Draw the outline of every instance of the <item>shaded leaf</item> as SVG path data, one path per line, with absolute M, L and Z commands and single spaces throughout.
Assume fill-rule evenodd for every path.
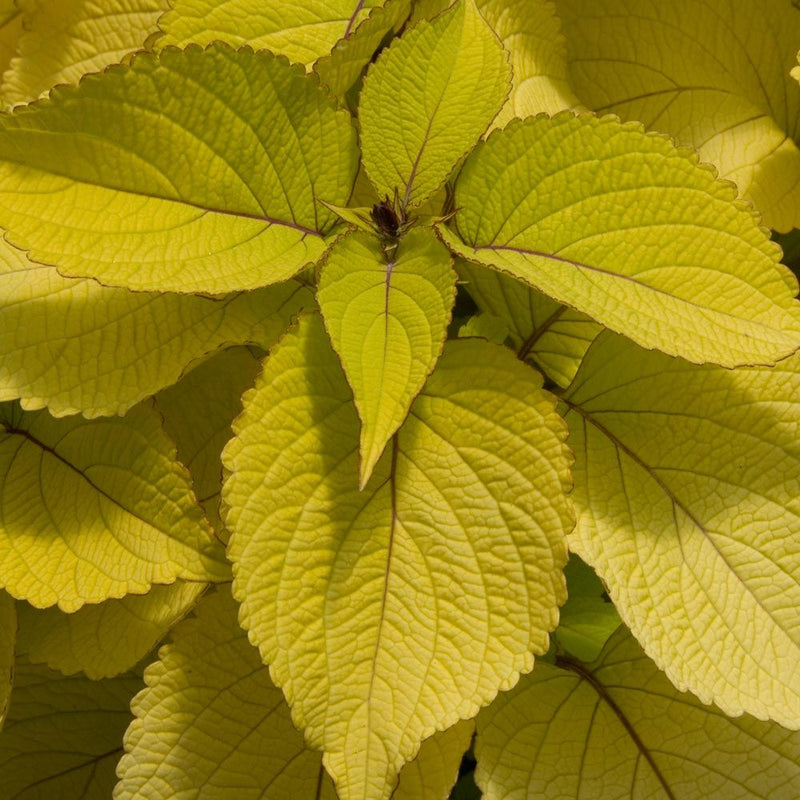
M 697 147 L 703 160 L 717 164 L 723 177 L 733 180 L 763 214 L 766 225 L 785 231 L 800 226 L 800 151 L 794 141 L 800 139 L 800 94 L 790 76 L 798 48 L 798 11 L 786 0 L 764 0 L 732 3 L 727 0 L 679 0 L 666 4 L 657 0 L 556 0 L 566 35 L 570 79 L 579 97 L 593 110 L 612 113 L 674 136 L 679 142 Z
M 544 797 L 562 800 L 629 800 L 636 797 L 651 800 L 793 800 L 800 790 L 800 734 L 745 716 L 732 719 L 688 694 L 680 694 L 646 656 L 625 628 L 619 628 L 596 661 L 588 665 L 575 660 L 560 660 L 558 667 L 543 663 L 478 716 L 476 779 L 487 800 Z
M 409 407 L 432 370 L 443 347 L 455 294 L 455 275 L 450 254 L 429 229 L 410 230 L 387 262 L 376 236 L 353 234 L 339 241 L 331 250 L 325 262 L 319 282 L 318 301 L 333 345 L 342 362 L 362 424 L 360 442 L 360 487 L 365 485 L 386 445 L 406 417 Z
M 500 109 L 508 93 L 511 75 L 505 51 L 476 8 L 473 0 L 459 0 L 453 7 L 430 22 L 422 21 L 389 46 L 367 73 L 359 107 L 364 166 L 379 195 L 392 196 L 398 188 L 403 207 L 420 204 L 438 189 L 458 162 L 474 145 Z
M 690 689 L 705 702 L 714 702 L 730 715 L 746 712 L 800 729 L 800 616 L 800 448 L 796 431 L 800 422 L 800 375 L 797 355 L 769 369 L 700 367 L 640 349 L 626 340 L 606 333 L 596 340 L 564 398 L 576 462 L 573 498 L 580 515 L 570 546 L 601 575 L 618 610 L 650 656 L 680 690 Z
M 321 255 L 336 217 L 316 200 L 345 204 L 356 174 L 357 148 L 352 120 L 303 70 L 265 52 L 235 51 L 221 44 L 136 56 L 129 67 L 111 67 L 102 74 L 85 78 L 78 87 L 61 87 L 51 92 L 51 99 L 0 118 L 0 221 L 12 243 L 31 251 L 34 259 L 57 265 L 64 276 L 97 278 L 103 284 L 149 291 L 221 293 L 283 282 Z
M 642 345 L 699 362 L 713 362 L 728 366 L 752 363 L 773 363 L 800 347 L 800 305 L 794 300 L 798 283 L 787 269 L 778 263 L 779 249 L 766 238 L 750 209 L 735 201 L 735 187 L 715 180 L 713 172 L 688 151 L 675 148 L 665 137 L 643 133 L 637 125 L 622 125 L 613 119 L 564 114 L 552 119 L 542 116 L 509 124 L 504 130 L 495 132 L 468 157 L 455 185 L 456 231 L 440 228 L 444 240 L 459 256 L 504 271 Z
M 546 295 L 503 273 L 457 259 L 456 264 L 458 273 L 466 289 L 480 309 L 504 320 L 508 326 L 512 345 L 520 357 L 533 363 L 558 385 L 567 386 L 574 376 L 587 349 L 603 327 L 584 314 L 556 302 Z
M 23 407 L 33 410 L 46 405 L 52 413 L 59 416 L 81 411 L 86 417 L 124 413 L 143 398 L 175 382 L 187 366 L 226 345 L 255 342 L 266 348 L 279 337 L 294 315 L 315 305 L 312 293 L 294 281 L 216 300 L 195 296 L 133 292 L 102 287 L 93 281 L 61 278 L 54 268 L 30 263 L 22 253 L 0 240 L 0 401 L 22 398 Z
M 14 0 L 1 0 L 0 5 L 0 74 L 4 73 L 16 52 L 17 45 L 23 30 L 23 15 Z M 0 82 L 0 93 L 3 86 Z
M 174 449 L 160 427 L 158 415 L 145 407 L 134 408 L 126 417 L 90 421 L 80 418 L 53 419 L 44 411 L 23 413 L 16 404 L 1 404 L 0 409 L 0 574 L 7 592 L 40 608 L 57 604 L 64 611 L 74 611 L 86 604 L 146 591 L 155 583 L 172 583 L 177 577 L 200 582 L 225 579 L 229 570 L 190 489 L 188 476 L 175 460 Z
M 45 667 L 18 660 L 15 669 L 15 686 L 6 725 L 0 736 L 0 771 L 3 777 L 3 794 L 16 800 L 52 800 L 56 798 L 80 798 L 84 800 L 107 800 L 114 785 L 116 763 L 122 752 L 122 736 L 130 720 L 129 701 L 142 685 L 141 678 L 129 674 L 94 683 L 83 676 L 66 677 Z
M 85 0 L 17 0 L 24 22 L 24 29 L 17 43 L 16 54 L 5 72 L 0 90 L 0 100 L 9 105 L 26 103 L 39 97 L 57 84 L 75 83 L 85 74 L 98 71 L 122 60 L 124 56 L 143 47 L 148 37 L 157 30 L 157 19 L 168 8 L 168 0 L 105 0 L 91 4 Z
M 245 347 L 222 351 L 193 370 L 175 385 L 161 392 L 156 398 L 156 406 L 163 416 L 165 429 L 176 442 L 178 457 L 191 472 L 194 491 L 220 538 L 227 542 L 227 533 L 218 514 L 222 479 L 220 457 L 224 445 L 232 437 L 231 422 L 241 410 L 241 396 L 252 384 L 261 362 Z
M 85 605 L 74 613 L 66 614 L 55 608 L 37 609 L 25 603 L 18 604 L 19 625 L 18 650 L 34 662 L 42 663 L 67 675 L 81 671 L 93 680 L 114 676 L 130 670 L 157 645 L 171 627 L 191 609 L 205 588 L 205 584 L 178 581 L 170 585 L 153 587 L 146 595 L 129 595 L 117 600 L 113 599 L 97 604 Z
M 232 535 L 228 553 L 234 564 L 234 593 L 242 602 L 241 619 L 287 697 L 311 745 L 324 747 L 324 761 L 343 799 L 389 797 L 399 769 L 429 734 L 470 716 L 533 665 L 533 653 L 545 652 L 563 595 L 564 534 L 572 522 L 564 492 L 570 482 L 563 427 L 538 376 L 505 349 L 476 339 L 450 342 L 364 492 L 358 491 L 357 472 L 359 426 L 350 391 L 318 317 L 310 316 L 275 348 L 251 392 L 222 458 L 229 475 L 222 491 Z
M 0 730 L 2 730 L 8 709 L 13 684 L 15 653 L 17 633 L 17 617 L 13 598 L 5 592 L 0 591 Z

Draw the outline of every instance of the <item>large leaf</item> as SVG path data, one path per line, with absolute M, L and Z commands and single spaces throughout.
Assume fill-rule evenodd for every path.
M 595 110 L 611 112 L 675 136 L 680 142 L 698 147 L 702 158 L 719 166 L 722 176 L 733 180 L 762 213 L 766 224 L 783 231 L 800 226 L 800 151 L 795 143 L 800 137 L 800 94 L 790 76 L 800 41 L 799 12 L 788 0 L 677 0 L 665 4 L 662 0 L 557 0 L 567 38 L 570 79 L 580 98 Z
M 227 534 L 219 515 L 220 490 L 222 481 L 220 455 L 225 443 L 232 437 L 231 422 L 241 410 L 241 396 L 252 384 L 261 362 L 247 348 L 241 347 L 223 351 L 197 367 L 175 385 L 159 393 L 156 398 L 156 406 L 164 418 L 164 429 L 176 441 L 178 457 L 191 472 L 194 491 L 220 538 L 227 542 Z
M 222 455 L 230 474 L 222 491 L 232 535 L 228 553 L 234 564 L 234 593 L 242 602 L 241 619 L 290 703 L 311 744 L 325 749 L 324 761 L 343 800 L 388 798 L 401 765 L 415 754 L 421 739 L 471 715 L 533 666 L 533 652 L 545 652 L 563 595 L 564 534 L 572 522 L 564 492 L 570 480 L 562 421 L 554 414 L 552 398 L 540 390 L 541 378 L 506 349 L 475 339 L 450 343 L 363 493 L 358 490 L 358 421 L 349 388 L 319 319 L 312 315 L 275 348 L 235 424 L 235 435 Z
M 133 592 L 144 593 L 155 583 L 170 583 L 179 577 L 195 581 L 224 580 L 227 574 L 224 558 L 214 540 L 191 491 L 187 474 L 174 459 L 174 448 L 160 427 L 158 415 L 145 407 L 136 407 L 126 417 L 90 421 L 80 418 L 53 419 L 44 411 L 25 413 L 12 403 L 0 405 L 0 577 L 9 594 L 42 608 L 57 603 L 63 611 L 74 611 L 84 605 Z
M 699 362 L 713 362 L 728 366 L 750 363 L 773 363 L 800 347 L 800 305 L 794 299 L 798 284 L 789 271 L 777 263 L 780 252 L 758 225 L 751 211 L 735 201 L 735 187 L 715 180 L 713 172 L 688 151 L 677 149 L 663 136 L 644 134 L 637 125 L 622 125 L 612 118 L 600 119 L 563 114 L 551 119 L 541 116 L 512 124 L 493 134 L 468 157 L 456 183 L 457 232 L 442 228 L 445 241 L 461 256 L 508 273 L 642 345 Z
M 106 414 L 122 414 L 141 399 L 175 382 L 188 365 L 225 345 L 254 342 L 266 348 L 279 337 L 292 317 L 304 308 L 314 308 L 312 293 L 294 281 L 217 300 L 195 296 L 133 292 L 102 287 L 93 281 L 61 278 L 54 268 L 33 264 L 20 252 L 0 239 L 0 402 L 20 398 L 25 409 L 36 409 L 46 405 L 56 416 L 79 412 L 90 417 Z
M 128 595 L 122 598 L 84 606 L 74 613 L 66 614 L 55 608 L 38 609 L 21 602 L 18 608 L 19 623 L 18 650 L 34 662 L 42 662 L 66 675 L 82 671 L 91 679 L 111 677 L 132 669 L 164 636 L 169 629 L 192 608 L 205 588 L 205 584 L 178 581 L 170 585 L 153 587 L 146 595 Z
M 366 17 L 371 8 L 382 5 L 383 0 L 305 0 L 301 3 L 282 0 L 171 0 L 171 9 L 159 22 L 165 35 L 159 44 L 185 45 L 193 42 L 205 45 L 217 41 L 224 41 L 235 46 L 246 44 L 286 55 L 290 60 L 309 65 L 322 56 L 327 55 L 338 40 L 347 35 Z
M 19 39 L 23 32 L 24 17 L 14 0 L 0 0 L 0 74 L 4 73 L 15 54 Z M 0 92 L 2 86 L 0 82 Z
M 800 420 L 800 359 L 795 356 L 770 369 L 700 367 L 640 349 L 624 339 L 605 333 L 592 346 L 565 397 L 571 445 L 576 455 L 574 500 L 580 515 L 571 545 L 603 578 L 616 607 L 645 649 L 679 689 L 688 689 L 730 714 L 748 713 L 800 729 L 800 512 L 800 445 L 796 434 Z
M 800 735 L 746 716 L 731 718 L 691 696 L 677 691 L 647 658 L 625 628 L 620 628 L 594 663 L 585 664 L 573 659 L 560 659 L 557 667 L 542 663 L 511 692 L 502 696 L 478 716 L 476 779 L 487 800 L 515 798 L 558 798 L 562 800 L 677 800 L 793 800 L 800 795 Z
M 370 69 L 364 82 L 359 109 L 364 166 L 379 195 L 392 195 L 398 189 L 403 206 L 420 204 L 444 182 L 457 163 L 485 131 L 503 104 L 510 88 L 511 72 L 503 48 L 476 8 L 473 0 L 458 0 L 453 7 L 430 22 L 422 21 L 390 46 Z
M 17 52 L 4 75 L 0 95 L 0 101 L 12 105 L 34 100 L 57 84 L 77 82 L 82 76 L 118 62 L 126 55 L 143 47 L 148 37 L 157 30 L 157 19 L 168 8 L 168 0 L 105 0 L 101 3 L 89 3 L 84 0 L 17 0 L 24 22 L 24 30 L 17 44 Z
M 14 599 L 5 592 L 0 591 L 0 731 L 2 729 L 7 712 L 13 683 L 15 654 L 17 631 L 17 618 Z
M 324 771 L 320 752 L 305 746 L 302 735 L 292 724 L 289 708 L 269 677 L 269 671 L 237 622 L 237 607 L 224 587 L 200 603 L 195 617 L 175 628 L 172 643 L 161 649 L 158 660 L 145 671 L 146 688 L 132 703 L 136 718 L 126 734 L 126 753 L 121 762 L 114 800 L 127 800 L 154 796 L 220 798 L 236 797 L 245 800 L 336 800 L 333 784 Z M 442 800 L 453 783 L 463 751 L 468 747 L 474 724 L 470 721 L 426 740 L 417 759 L 404 769 L 395 797 L 399 800 Z
M 142 685 L 141 678 L 130 674 L 94 683 L 83 676 L 66 677 L 45 667 L 19 660 L 15 666 L 15 687 L 5 728 L 0 735 L 0 770 L 4 797 L 20 800 L 53 800 L 57 798 L 79 798 L 83 800 L 107 800 L 115 783 L 115 768 L 122 751 L 122 737 L 130 718 L 129 701 Z
M 567 386 L 574 376 L 587 349 L 602 327 L 587 316 L 555 301 L 524 283 L 498 271 L 489 269 L 458 258 L 457 271 L 465 288 L 481 310 L 505 321 L 508 326 L 510 339 L 519 357 L 533 362 L 552 380 L 562 386 Z
M 522 118 L 542 112 L 553 114 L 566 109 L 580 107 L 567 78 L 566 47 L 552 0 L 478 0 L 477 4 L 483 16 L 504 44 L 510 56 L 513 73 L 512 91 L 505 105 L 492 124 L 501 128 L 513 117 Z
M 316 79 L 268 53 L 217 45 L 136 56 L 129 67 L 112 67 L 100 75 L 86 77 L 78 87 L 61 87 L 51 92 L 51 99 L 0 118 L 0 220 L 11 242 L 31 251 L 34 259 L 56 264 L 64 275 L 97 278 L 101 283 L 140 290 L 217 293 L 258 287 L 285 280 L 323 253 L 324 238 L 337 220 L 317 199 L 345 204 L 356 173 L 357 149 L 352 121 L 319 86 Z
M 354 394 L 355 404 L 362 422 L 360 445 L 360 487 L 365 485 L 386 444 L 406 417 L 409 407 L 432 370 L 443 347 L 455 294 L 455 277 L 449 252 L 427 228 L 409 232 L 389 261 L 384 257 L 377 237 L 356 233 L 337 243 L 326 260 L 319 283 L 318 298 L 325 323 Z

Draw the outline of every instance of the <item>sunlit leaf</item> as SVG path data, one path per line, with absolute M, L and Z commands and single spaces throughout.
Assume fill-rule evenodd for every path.
M 190 364 L 225 345 L 252 342 L 268 347 L 302 308 L 314 308 L 313 294 L 294 281 L 216 300 L 195 296 L 133 292 L 102 287 L 93 281 L 61 278 L 54 268 L 33 264 L 19 251 L 0 241 L 0 402 L 20 398 L 25 408 L 36 409 L 45 405 L 57 416 L 81 411 L 84 415 L 122 414 L 141 399 L 175 382 Z
M 462 156 L 475 144 L 500 109 L 509 91 L 511 76 L 505 51 L 476 8 L 473 0 L 459 0 L 453 7 L 430 22 L 422 21 L 393 43 L 370 69 L 365 80 L 359 107 L 364 166 L 379 195 L 392 195 L 398 189 L 403 206 L 420 204 L 443 183 Z
M 128 595 L 118 600 L 108 600 L 98 604 L 86 605 L 74 613 L 66 614 L 55 608 L 38 609 L 21 602 L 18 607 L 19 625 L 18 650 L 34 662 L 43 663 L 67 675 L 82 671 L 91 679 L 111 677 L 132 669 L 162 639 L 169 629 L 192 608 L 205 588 L 205 584 L 178 581 L 170 585 L 153 587 L 146 595 Z
M 360 486 L 366 483 L 387 442 L 405 419 L 412 401 L 419 392 L 442 350 L 455 294 L 455 275 L 450 254 L 429 229 L 409 231 L 393 255 L 385 257 L 375 236 L 354 233 L 336 244 L 327 258 L 319 281 L 318 300 L 333 345 L 342 362 L 362 423 L 360 443 Z
M 122 60 L 124 56 L 143 47 L 147 38 L 157 30 L 157 19 L 168 8 L 168 0 L 107 0 L 91 3 L 84 0 L 16 0 L 26 24 L 16 46 L 16 54 L 3 77 L 0 99 L 4 104 L 13 105 L 34 100 L 57 84 L 77 82 L 84 74 L 97 71 Z
M 51 93 L 51 99 L 0 117 L 0 221 L 12 243 L 31 251 L 34 259 L 57 265 L 64 276 L 97 278 L 103 284 L 149 291 L 223 293 L 281 282 L 320 257 L 325 248 L 324 238 L 338 219 L 316 200 L 345 205 L 356 173 L 357 147 L 351 118 L 303 70 L 265 52 L 236 51 L 220 44 L 136 56 L 129 67 L 114 67 L 83 80 L 79 87 L 62 87 Z
M 735 187 L 720 180 L 689 151 L 677 149 L 663 136 L 644 134 L 637 125 L 621 125 L 615 119 L 563 114 L 552 119 L 542 116 L 514 123 L 493 134 L 467 158 L 455 187 L 456 230 L 440 229 L 445 242 L 461 256 L 506 272 L 642 345 L 699 362 L 713 362 L 728 366 L 751 363 L 773 363 L 800 347 L 800 304 L 796 303 L 797 282 L 787 269 L 777 263 L 781 251 L 769 240 L 750 209 L 735 201 Z
M 232 536 L 228 553 L 234 564 L 234 594 L 243 602 L 241 619 L 287 697 L 310 744 L 324 748 L 324 764 L 335 779 L 342 800 L 388 798 L 398 770 L 430 733 L 468 717 L 533 666 L 533 653 L 545 652 L 563 594 L 564 534 L 572 522 L 564 492 L 570 481 L 563 426 L 536 372 L 517 361 L 509 350 L 474 338 L 450 343 L 363 493 L 357 489 L 359 424 L 348 385 L 318 317 L 310 316 L 275 348 L 234 426 L 236 434 L 222 454 L 229 475 L 222 492 Z
M 612 113 L 674 136 L 679 142 L 697 147 L 703 160 L 717 164 L 723 177 L 733 180 L 764 216 L 765 224 L 783 231 L 800 226 L 800 151 L 795 143 L 800 137 L 800 94 L 789 73 L 796 62 L 799 41 L 798 10 L 785 0 L 763 0 L 733 3 L 728 0 L 578 0 L 556 0 L 566 34 L 570 79 L 579 97 L 592 109 Z
M 570 546 L 601 575 L 621 615 L 648 653 L 679 689 L 688 689 L 732 716 L 744 711 L 800 729 L 800 545 L 800 404 L 799 357 L 784 360 L 771 369 L 701 367 L 641 349 L 619 337 L 604 333 L 593 345 L 564 399 L 572 449 L 576 454 L 574 499 L 580 516 Z
M 171 0 L 171 9 L 160 21 L 160 27 L 166 34 L 159 44 L 185 45 L 193 42 L 205 45 L 219 40 L 235 46 L 247 44 L 256 49 L 266 49 L 285 55 L 292 61 L 310 65 L 317 59 L 328 54 L 336 42 L 350 33 L 368 14 L 371 8 L 382 5 L 383 0 L 305 0 L 301 3 L 280 0 Z
M 129 706 L 131 698 L 143 685 L 140 677 L 127 675 L 96 682 L 81 676 L 66 677 L 45 667 L 19 660 L 15 666 L 15 686 L 6 725 L 0 736 L 0 769 L 3 796 L 17 800 L 53 800 L 57 798 L 80 798 L 84 800 L 108 800 L 115 781 L 115 766 L 122 753 L 122 737 L 131 717 Z
M 190 489 L 188 475 L 174 459 L 174 448 L 161 429 L 157 413 L 138 406 L 125 417 L 90 421 L 77 417 L 54 419 L 44 411 L 24 413 L 16 403 L 0 404 L 0 575 L 7 592 L 40 608 L 57 604 L 64 611 L 74 611 L 84 605 L 133 592 L 144 593 L 155 583 L 172 583 L 177 577 L 202 582 L 227 578 L 227 567 Z
M 541 663 L 509 693 L 503 695 L 478 717 L 476 778 L 486 800 L 517 798 L 558 798 L 562 800 L 677 800 L 791 800 L 800 794 L 800 734 L 745 716 L 730 719 L 715 708 L 677 691 L 641 650 L 625 628 L 619 628 L 596 661 L 588 665 L 573 659 L 560 659 L 557 667 Z

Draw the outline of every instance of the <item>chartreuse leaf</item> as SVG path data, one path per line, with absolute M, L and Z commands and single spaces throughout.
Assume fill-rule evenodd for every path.
M 285 55 L 292 61 L 310 65 L 317 59 L 329 53 L 338 40 L 348 35 L 369 13 L 370 9 L 383 4 L 382 0 L 366 0 L 360 3 L 349 0 L 306 0 L 302 4 L 285 0 L 272 0 L 268 3 L 258 0 L 171 0 L 171 9 L 159 22 L 166 36 L 158 43 L 184 46 L 192 42 L 204 45 L 217 41 L 223 41 L 235 46 L 247 44 L 256 49 L 266 49 Z
M 358 99 L 355 93 L 360 87 L 360 77 L 383 43 L 387 41 L 398 32 L 408 18 L 412 3 L 408 0 L 388 0 L 384 6 L 374 8 L 367 19 L 363 20 L 355 29 L 351 29 L 345 37 L 338 41 L 329 55 L 319 59 L 314 66 L 314 71 L 337 98 L 355 108 Z
M 0 0 L 0 74 L 4 73 L 8 67 L 15 53 L 19 39 L 23 31 L 23 15 L 15 0 Z M 2 82 L 0 82 L 0 91 L 2 91 Z
M 101 283 L 140 290 L 221 293 L 284 281 L 324 252 L 324 238 L 338 218 L 317 201 L 318 196 L 338 205 L 347 202 L 356 172 L 357 148 L 352 120 L 304 70 L 266 52 L 235 51 L 221 44 L 135 56 L 130 67 L 112 67 L 102 74 L 86 77 L 78 87 L 61 87 L 51 92 L 51 99 L 0 117 L 0 222 L 12 243 L 31 251 L 34 259 L 56 264 L 64 275 L 97 278 Z
M 624 626 L 613 635 L 597 660 L 588 665 L 573 659 L 559 659 L 557 666 L 541 663 L 515 687 L 478 716 L 476 780 L 488 800 L 522 797 L 568 800 L 628 800 L 633 797 L 654 800 L 790 800 L 800 795 L 800 734 L 746 716 L 731 718 L 674 688 L 643 652 Z
M 457 258 L 457 271 L 467 291 L 481 310 L 504 320 L 508 326 L 512 344 L 520 357 L 534 363 L 552 380 L 562 386 L 567 386 L 574 376 L 587 349 L 602 327 L 584 314 L 556 302 L 546 295 L 501 272 L 490 270 Z
M 160 649 L 158 660 L 145 669 L 146 688 L 131 703 L 135 718 L 125 736 L 125 751 L 118 768 L 119 781 L 113 795 L 115 799 L 193 797 L 280 800 L 287 798 L 336 798 L 331 782 L 322 769 L 320 752 L 305 747 L 301 733 L 293 725 L 288 707 L 244 631 L 237 624 L 237 608 L 226 586 L 198 603 L 195 616 L 177 625 L 172 634 L 172 642 Z
M 362 424 L 359 450 L 361 455 L 359 485 L 363 488 L 386 444 L 404 420 L 411 404 L 432 370 L 443 347 L 455 294 L 455 275 L 450 254 L 429 228 L 409 231 L 387 263 L 377 237 L 359 233 L 351 234 L 334 245 L 327 258 L 319 282 L 318 299 L 328 333 L 344 368 Z
M 5 592 L 0 591 L 0 731 L 2 729 L 7 712 L 13 683 L 15 654 L 17 630 L 17 618 L 15 604 L 13 598 Z
M 123 413 L 143 398 L 175 382 L 189 364 L 226 345 L 253 342 L 268 348 L 301 309 L 315 307 L 312 292 L 293 281 L 216 300 L 197 296 L 132 292 L 102 287 L 94 281 L 61 278 L 54 268 L 31 263 L 23 254 L 0 239 L 0 402 L 21 398 L 24 408 L 35 409 L 47 405 L 52 414 L 63 415 L 80 411 L 88 417 Z
M 541 377 L 503 348 L 478 339 L 450 342 L 363 493 L 358 488 L 359 424 L 348 385 L 319 318 L 313 314 L 275 347 L 234 425 L 235 435 L 222 454 L 228 477 L 223 488 L 234 573 L 234 595 L 242 602 L 241 619 L 293 708 L 293 717 L 312 746 L 321 748 L 342 800 L 388 798 L 402 763 L 413 757 L 422 739 L 474 713 L 533 666 L 533 653 L 545 652 L 563 594 L 564 535 L 573 522 L 564 492 L 570 481 L 563 426 L 549 395 L 541 391 Z
M 694 154 L 676 148 L 663 136 L 643 133 L 635 124 L 622 125 L 614 119 L 563 114 L 552 119 L 542 116 L 510 123 L 504 130 L 495 132 L 468 157 L 456 183 L 457 231 L 441 228 L 444 241 L 460 256 L 505 272 L 643 345 L 698 362 L 713 362 L 728 366 L 750 363 L 773 363 L 800 347 L 800 305 L 794 299 L 798 284 L 786 268 L 778 264 L 780 249 L 769 241 L 749 208 L 735 202 L 735 187 L 715 180 L 712 169 L 699 165 Z
M 800 552 L 800 447 L 796 433 L 800 418 L 800 371 L 797 355 L 771 368 L 744 368 L 732 371 L 711 366 L 701 367 L 641 349 L 619 337 L 604 332 L 592 346 L 565 398 L 571 446 L 576 454 L 574 500 L 580 517 L 570 546 L 600 574 L 620 614 L 650 656 L 680 690 L 688 689 L 732 716 L 743 711 L 800 729 Z
M 478 0 L 477 4 L 482 15 L 506 47 L 510 57 L 513 74 L 512 92 L 492 125 L 502 127 L 514 117 L 522 118 L 542 112 L 553 114 L 566 109 L 579 108 L 580 104 L 569 83 L 567 74 L 566 47 L 554 6 L 550 0 Z
M 7 592 L 40 608 L 57 604 L 64 611 L 74 611 L 84 605 L 133 592 L 144 593 L 155 583 L 170 583 L 178 577 L 194 581 L 224 580 L 228 574 L 225 563 L 190 489 L 188 475 L 174 459 L 174 448 L 160 427 L 158 415 L 148 408 L 136 407 L 126 417 L 88 421 L 82 418 L 53 419 L 44 411 L 23 413 L 15 402 L 0 405 L 0 575 Z
M 447 800 L 458 776 L 459 767 L 464 754 L 469 748 L 475 728 L 474 720 L 462 720 L 446 730 L 438 732 L 424 742 L 417 757 L 405 765 L 400 773 L 397 788 L 392 795 L 392 800 Z
M 130 670 L 161 640 L 168 630 L 192 608 L 205 588 L 205 584 L 177 581 L 170 585 L 156 585 L 146 595 L 131 595 L 85 606 L 73 613 L 67 615 L 55 608 L 38 609 L 21 602 L 18 607 L 19 625 L 18 650 L 34 662 L 42 662 L 68 675 L 81 671 L 93 679 L 110 677 Z
M 703 160 L 715 163 L 724 177 L 734 181 L 763 214 L 766 225 L 784 231 L 800 226 L 800 151 L 794 141 L 800 137 L 800 95 L 790 75 L 798 49 L 798 10 L 783 0 L 766 0 L 731 3 L 727 0 L 679 0 L 665 5 L 661 0 L 558 0 L 557 4 L 565 29 L 570 79 L 579 97 L 592 109 L 614 113 L 676 137 L 679 142 L 697 147 Z
M 430 22 L 422 21 L 391 44 L 367 73 L 359 107 L 364 166 L 379 195 L 393 195 L 398 188 L 403 206 L 420 204 L 442 184 L 463 155 L 473 147 L 502 106 L 510 88 L 511 74 L 505 51 L 476 8 L 473 0 L 458 0 L 453 7 Z
M 4 797 L 20 800 L 52 800 L 56 798 L 80 798 L 84 800 L 107 800 L 114 785 L 116 764 L 122 752 L 122 738 L 131 716 L 129 706 L 131 698 L 143 685 L 140 676 L 128 674 L 97 682 L 82 676 L 66 677 L 43 666 L 30 664 L 18 658 L 15 668 L 15 683 L 6 725 L 0 736 L 0 766 Z
M 134 719 L 125 737 L 126 753 L 121 760 L 114 800 L 160 797 L 249 798 L 264 800 L 283 800 L 287 798 L 336 800 L 333 784 L 322 766 L 321 753 L 305 746 L 302 734 L 293 726 L 289 708 L 269 677 L 269 671 L 237 622 L 237 606 L 226 589 L 222 587 L 199 603 L 195 617 L 179 624 L 173 631 L 172 642 L 161 649 L 158 660 L 145 671 L 146 688 L 133 702 Z M 402 771 L 396 800 L 442 800 L 453 783 L 462 754 L 468 746 L 474 723 L 470 720 L 424 742 L 418 758 Z
M 162 391 L 156 397 L 156 406 L 164 419 L 164 428 L 177 444 L 177 456 L 187 467 L 192 475 L 193 489 L 220 539 L 227 541 L 227 534 L 219 515 L 220 490 L 222 481 L 220 455 L 225 444 L 231 437 L 231 422 L 241 410 L 240 396 L 251 386 L 260 367 L 260 360 L 247 348 L 239 347 L 225 350 L 199 365 L 180 380 L 177 384 Z
M 560 650 L 585 661 L 591 661 L 597 657 L 608 639 L 621 623 L 619 615 L 612 603 L 604 596 L 605 592 L 603 585 L 593 570 L 574 554 L 571 555 L 565 570 L 567 580 L 568 600 L 560 610 L 559 626 L 555 634 Z
M 30 102 L 57 84 L 77 82 L 84 74 L 98 71 L 121 60 L 128 54 L 143 47 L 147 38 L 157 31 L 157 19 L 168 7 L 168 0 L 106 0 L 102 3 L 87 3 L 82 0 L 17 0 L 24 17 L 24 29 L 17 43 L 17 53 L 3 77 L 0 100 L 9 105 Z

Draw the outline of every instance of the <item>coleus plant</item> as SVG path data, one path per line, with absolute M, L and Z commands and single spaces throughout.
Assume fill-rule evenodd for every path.
M 786 234 L 800 222 L 799 86 L 790 75 L 800 41 L 799 12 L 785 2 L 603 0 L 335 3 L 175 0 L 163 16 L 161 3 L 108 1 L 104 8 L 6 2 L 4 100 L 16 108 L 0 117 L 0 280 L 0 539 L 2 704 L 9 707 L 0 753 L 7 797 L 108 797 L 122 799 L 163 797 L 446 798 L 467 748 L 478 761 L 474 779 L 487 797 L 796 797 L 800 787 L 800 562 L 798 423 L 800 320 L 796 282 L 762 223 Z

